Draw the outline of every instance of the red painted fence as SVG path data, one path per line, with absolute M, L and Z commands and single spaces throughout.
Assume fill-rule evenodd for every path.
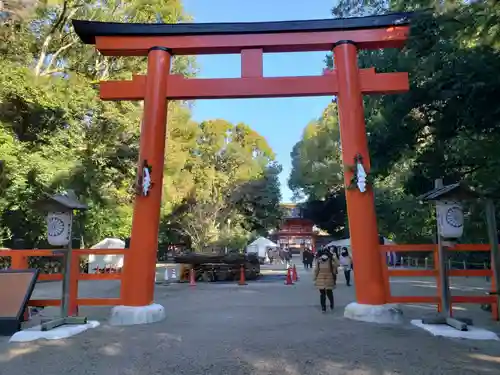
M 70 289 L 70 315 L 78 315 L 78 306 L 82 305 L 97 306 L 113 306 L 122 304 L 120 298 L 78 298 L 78 282 L 81 280 L 121 280 L 123 274 L 119 273 L 99 273 L 93 274 L 81 273 L 80 266 L 80 256 L 93 254 L 97 255 L 122 254 L 126 256 L 126 249 L 74 249 L 72 253 Z M 28 257 L 53 257 L 62 256 L 62 254 L 54 254 L 55 249 L 36 249 L 34 250 L 0 250 L 0 257 L 11 257 L 11 269 L 25 269 L 29 268 Z M 41 307 L 50 306 L 58 306 L 62 303 L 60 298 L 58 299 L 31 299 L 28 305 Z M 38 279 L 40 281 L 57 281 L 62 280 L 62 273 L 46 274 L 40 273 Z
M 439 263 L 437 245 L 428 244 L 420 245 L 380 245 L 381 262 L 384 266 L 384 280 L 388 303 L 401 303 L 406 304 L 417 303 L 436 304 L 439 312 L 441 308 L 439 274 Z M 113 306 L 122 304 L 121 298 L 78 298 L 78 281 L 83 280 L 121 280 L 122 273 L 101 273 L 91 274 L 81 273 L 80 266 L 80 257 L 84 255 L 97 254 L 95 255 L 124 254 L 126 259 L 127 249 L 73 249 L 72 270 L 70 284 L 70 313 L 74 315 L 78 314 L 78 306 L 84 305 L 95 306 Z M 390 277 L 435 277 L 438 288 L 438 296 L 392 296 L 390 289 Z M 430 270 L 390 269 L 387 264 L 386 252 L 425 252 L 433 253 L 434 261 L 434 268 Z M 47 257 L 52 256 L 62 256 L 53 254 L 54 250 L 0 250 L 0 257 L 11 257 L 11 269 L 28 269 L 28 257 L 41 256 Z M 494 320 L 499 320 L 496 295 L 486 296 L 451 296 L 451 303 L 465 303 L 492 304 L 492 316 Z M 492 269 L 483 270 L 450 270 L 449 276 L 491 277 L 491 292 L 496 290 Z M 490 251 L 489 245 L 481 244 L 461 244 L 447 250 L 450 251 L 479 251 L 486 252 Z M 57 306 L 61 305 L 61 299 L 33 299 L 29 301 L 29 306 Z M 55 280 L 62 280 L 62 273 L 40 274 L 38 280 L 42 281 Z
M 417 303 L 436 304 L 439 312 L 441 310 L 442 302 L 440 298 L 439 259 L 437 245 L 431 244 L 423 244 L 419 245 L 380 245 L 381 259 L 383 263 L 384 277 L 387 299 L 387 303 L 401 303 L 406 304 Z M 439 293 L 435 296 L 392 296 L 390 289 L 390 277 L 435 277 Z M 391 252 L 426 252 L 432 253 L 434 260 L 434 268 L 430 270 L 390 269 L 387 265 L 386 253 Z M 494 320 L 499 320 L 497 305 L 497 297 L 493 295 L 486 295 L 482 296 L 451 296 L 450 304 L 458 303 L 492 304 L 492 316 Z M 491 291 L 495 291 L 496 289 L 492 268 L 482 270 L 449 270 L 449 276 L 454 277 L 490 277 L 491 281 Z M 490 246 L 486 244 L 462 244 L 446 249 L 451 252 L 456 251 L 479 252 L 490 252 Z

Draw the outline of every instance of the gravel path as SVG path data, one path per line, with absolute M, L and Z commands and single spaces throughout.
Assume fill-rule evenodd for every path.
M 282 282 L 253 282 L 246 286 L 230 284 L 199 284 L 194 288 L 184 285 L 156 286 L 156 300 L 167 308 L 167 318 L 164 322 L 148 325 L 129 327 L 111 327 L 105 324 L 98 328 L 66 340 L 16 344 L 8 344 L 5 339 L 0 339 L 0 375 L 45 375 L 151 375 L 155 374 L 174 375 L 227 375 L 258 374 L 303 375 L 342 374 L 356 375 L 423 374 L 435 375 L 444 374 L 500 374 L 500 342 L 461 341 L 432 337 L 427 333 L 409 325 L 393 326 L 375 325 L 343 319 L 343 307 L 354 299 L 354 290 L 341 284 L 336 291 L 336 310 L 322 315 L 318 307 L 318 294 L 313 286 L 310 273 L 300 270 L 301 280 L 293 286 L 284 286 Z M 422 280 L 405 280 L 405 283 L 394 283 L 394 289 L 418 294 L 429 287 L 420 287 Z M 500 326 L 491 323 L 487 314 L 474 305 L 466 314 L 485 322 L 499 332 Z M 105 308 L 87 308 L 82 311 L 94 318 L 103 318 L 109 311 Z M 420 316 L 426 312 L 425 307 L 417 306 L 403 309 L 409 318 Z M 107 283 L 105 294 L 117 294 L 117 283 Z M 52 285 L 38 289 L 39 296 L 52 293 Z M 96 289 L 83 284 L 84 292 Z

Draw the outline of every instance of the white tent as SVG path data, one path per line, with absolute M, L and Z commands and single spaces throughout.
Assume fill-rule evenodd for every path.
M 350 242 L 351 244 L 350 238 L 346 238 L 348 239 L 345 239 L 333 241 L 327 244 L 326 246 L 349 247 L 350 247 Z M 384 244 L 394 244 L 394 242 L 384 237 Z
M 346 239 L 345 239 L 333 241 L 327 244 L 326 246 L 330 246 L 345 247 L 349 247 L 350 245 L 350 238 Z
M 327 244 L 327 246 L 331 246 L 344 247 L 348 248 L 349 253 L 353 254 L 352 253 L 352 248 L 351 250 L 350 245 L 351 243 L 350 238 L 346 239 L 334 241 L 333 241 Z M 387 256 L 388 264 L 395 264 L 396 260 L 396 253 L 394 252 L 389 252 L 391 253 L 387 253 Z M 393 241 L 384 237 L 384 245 L 388 245 L 395 244 Z
M 279 245 L 276 244 L 268 239 L 263 237 L 260 237 L 247 246 L 246 251 L 246 253 L 253 253 L 258 255 L 259 257 L 266 258 L 267 254 L 267 249 L 270 248 L 279 248 Z
M 118 268 L 123 267 L 124 255 L 115 255 L 111 254 L 107 255 L 100 255 L 90 254 L 89 257 L 89 273 L 95 273 L 98 266 L 100 270 L 106 267 L 106 265 L 114 266 Z M 98 243 L 91 247 L 91 249 L 125 249 L 125 242 L 119 239 L 113 238 L 106 238 Z
M 344 238 L 346 239 L 331 242 L 327 245 L 325 246 L 334 246 L 347 247 L 348 251 L 352 254 L 351 243 L 351 239 L 349 238 Z M 389 253 L 387 253 L 387 260 L 388 264 L 392 264 L 392 265 L 396 264 L 396 252 L 392 251 Z M 384 237 L 384 245 L 394 245 L 397 244 L 393 241 L 389 239 Z

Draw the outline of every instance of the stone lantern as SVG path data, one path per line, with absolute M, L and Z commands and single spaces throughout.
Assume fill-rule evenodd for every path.
M 47 227 L 47 239 L 49 244 L 54 246 L 61 247 L 61 250 L 55 250 L 54 253 L 62 252 L 63 258 L 63 272 L 61 307 L 61 314 L 60 318 L 52 320 L 42 323 L 41 328 L 43 332 L 67 324 L 87 324 L 87 317 L 81 317 L 69 316 L 70 278 L 72 254 L 72 236 L 73 218 L 75 211 L 81 211 L 89 209 L 85 204 L 79 202 L 75 194 L 71 189 L 66 192 L 57 194 L 51 196 L 47 196 L 39 201 L 35 205 L 38 210 L 46 213 Z
M 470 319 L 456 319 L 452 317 L 448 262 L 448 256 L 447 247 L 453 247 L 458 239 L 463 235 L 464 221 L 464 215 L 462 206 L 462 202 L 466 200 L 476 199 L 480 197 L 478 193 L 461 183 L 457 183 L 444 186 L 442 178 L 435 180 L 435 188 L 419 197 L 420 202 L 430 202 L 434 203 L 436 211 L 437 231 L 437 239 L 439 263 L 439 275 L 441 287 L 442 314 L 435 318 L 421 320 L 425 324 L 445 324 L 462 331 L 467 331 L 472 322 Z

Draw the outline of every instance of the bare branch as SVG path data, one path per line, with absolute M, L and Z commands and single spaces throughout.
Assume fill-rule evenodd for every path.
M 67 14 L 68 1 L 64 1 L 63 8 L 59 16 L 54 24 L 46 36 L 42 45 L 37 63 L 35 66 L 34 71 L 35 76 L 40 76 L 42 68 L 46 59 L 49 47 L 57 31 L 61 31 L 60 25 L 64 26 L 66 24 L 67 20 L 74 16 L 81 7 L 77 7 Z
M 56 30 L 58 30 L 61 24 L 64 24 L 64 22 L 66 18 L 65 16 L 68 8 L 68 0 L 64 0 L 62 10 L 60 14 L 57 18 L 55 23 L 52 26 L 49 32 L 49 35 L 54 34 Z
M 42 73 L 39 75 L 48 75 L 52 71 L 51 68 L 59 55 L 64 51 L 71 47 L 72 46 L 77 42 L 75 41 L 73 41 L 65 45 L 60 48 L 54 53 L 52 54 L 49 62 L 46 67 L 46 70 Z
M 48 70 L 44 71 L 40 76 L 46 76 L 57 73 L 64 73 L 65 69 L 63 68 L 54 68 L 56 69 Z
M 48 48 L 52 40 L 53 36 L 52 34 L 48 34 L 45 38 L 41 48 L 40 54 L 36 65 L 34 71 L 35 76 L 39 76 L 45 60 L 47 53 Z

